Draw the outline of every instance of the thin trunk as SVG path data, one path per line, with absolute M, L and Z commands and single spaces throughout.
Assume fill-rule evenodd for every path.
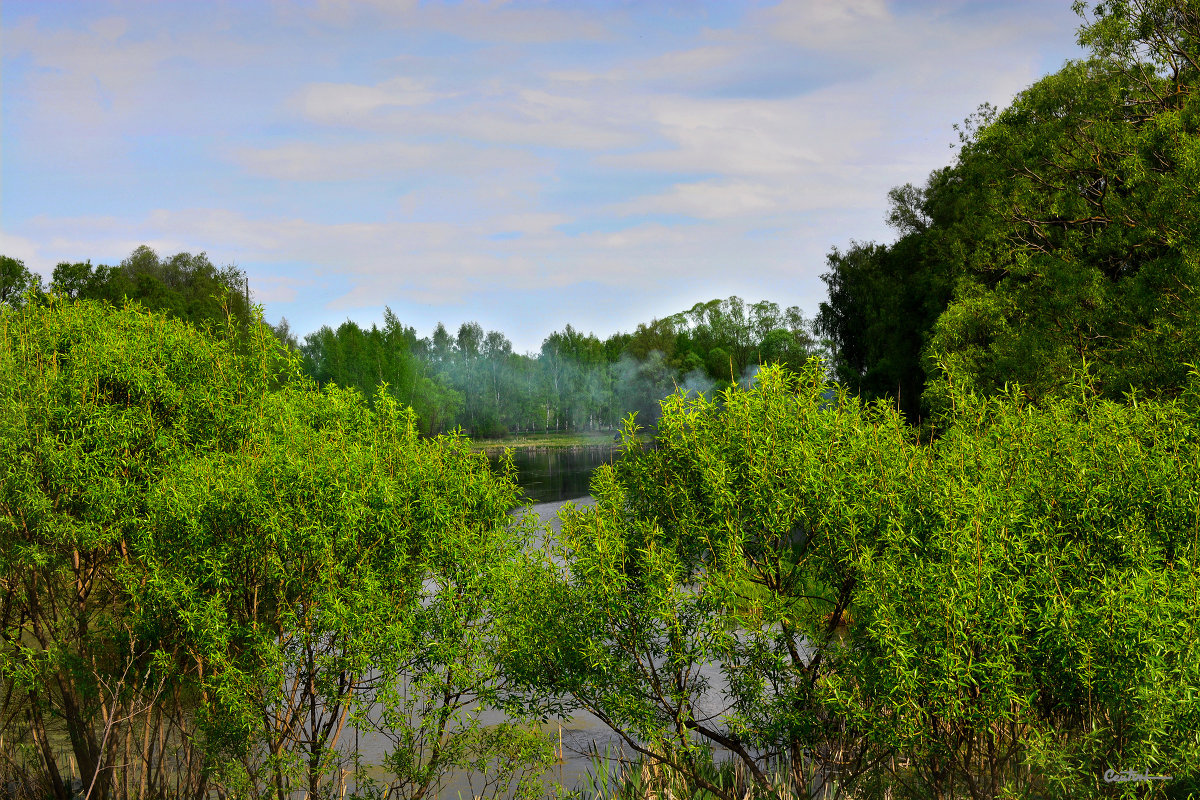
M 318 705 L 315 684 L 315 660 L 310 637 L 306 643 L 306 667 L 308 674 L 308 685 L 310 729 L 309 758 L 308 771 L 309 797 L 314 798 L 318 796 L 321 775 L 320 770 L 321 743 L 319 733 Z
M 166 767 L 166 744 L 164 732 L 164 720 L 161 711 L 158 715 L 157 733 L 156 737 L 157 741 L 157 746 L 158 762 L 156 766 L 156 781 L 160 787 L 166 787 L 166 777 L 164 771 Z
M 57 766 L 56 760 L 46 734 L 43 717 L 37 705 L 37 698 L 30 692 L 31 708 L 28 713 L 28 720 L 35 745 L 41 753 L 47 776 L 49 777 L 53 794 L 56 800 L 67 800 L 68 796 L 67 789 L 63 782 Z
M 124 729 L 122 748 L 122 768 L 119 780 L 119 793 L 122 798 L 128 798 L 129 794 L 129 770 L 132 763 L 132 731 L 133 729 L 132 720 L 129 720 Z
M 152 743 L 151 734 L 153 726 L 153 711 L 148 711 L 145 716 L 143 731 L 141 754 L 141 769 L 139 779 L 138 800 L 145 800 L 151 787 L 152 753 Z

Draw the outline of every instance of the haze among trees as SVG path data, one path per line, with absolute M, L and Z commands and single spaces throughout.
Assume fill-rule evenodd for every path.
M 770 300 L 749 304 L 735 297 L 696 304 L 689 310 L 639 325 L 633 333 L 616 333 L 604 340 L 567 326 L 546 336 L 538 353 L 518 354 L 502 331 L 485 331 L 475 322 L 463 322 L 453 334 L 441 323 L 424 339 L 386 308 L 382 324 L 365 329 L 349 320 L 335 328 L 326 326 L 299 339 L 285 318 L 272 327 L 280 341 L 301 353 L 304 371 L 319 384 L 353 387 L 372 403 L 379 385 L 386 384 L 390 395 L 416 412 L 420 430 L 428 436 L 458 428 L 484 439 L 518 431 L 616 430 L 628 412 L 651 424 L 659 412 L 659 402 L 677 388 L 711 393 L 748 380 L 762 363 L 782 363 L 796 370 L 821 350 L 811 324 L 797 307 L 781 308 Z M 69 300 L 98 300 L 120 305 L 127 300 L 206 329 L 222 323 L 228 313 L 245 326 L 250 318 L 249 289 L 243 272 L 235 266 L 216 268 L 204 254 L 179 253 L 164 259 L 144 245 L 117 266 L 59 263 L 47 290 Z M 41 280 L 16 259 L 6 258 L 0 266 L 5 296 L 19 306 L 28 292 L 42 293 Z
M 421 338 L 391 313 L 369 331 L 351 323 L 299 338 L 247 308 L 241 272 L 186 253 L 163 259 L 142 247 L 116 268 L 60 264 L 47 288 L 16 259 L 0 258 L 0 784 L 13 797 L 69 797 L 71 769 L 89 797 L 343 797 L 423 798 L 436 794 L 450 769 L 473 768 L 495 796 L 545 797 L 556 745 L 537 723 L 557 712 L 588 710 L 619 734 L 633 757 L 604 792 L 583 788 L 576 797 L 801 798 L 814 785 L 839 798 L 1187 798 L 1200 792 L 1200 319 L 1197 308 L 1200 160 L 1200 6 L 1193 0 L 1107 0 L 1078 8 L 1088 57 L 1038 81 L 1005 109 L 983 108 L 964 124 L 955 162 L 889 194 L 894 243 L 853 242 L 830 252 L 815 335 L 798 311 L 733 299 L 708 302 L 602 341 L 566 327 L 528 356 L 471 322 Z M 453 430 L 578 429 L 614 425 L 626 412 L 622 458 L 594 474 L 595 507 L 566 507 L 555 537 L 524 516 L 511 464 L 496 471 Z M 381 764 L 355 764 L 343 737 L 357 725 L 389 742 Z M 715 665 L 728 688 L 723 717 L 709 713 L 702 662 Z M 656 447 L 638 446 L 637 422 L 656 424 Z M 503 709 L 509 723 L 480 725 L 477 708 Z
M 393 396 L 414 408 L 426 434 L 459 427 L 476 437 L 490 437 L 511 431 L 615 429 L 627 413 L 638 412 L 640 420 L 652 422 L 657 416 L 659 401 L 678 387 L 709 393 L 747 379 L 747 370 L 772 361 L 798 368 L 819 351 L 810 326 L 797 307 L 782 309 L 768 301 L 747 305 L 738 297 L 697 304 L 687 311 L 639 325 L 633 333 L 617 333 L 603 340 L 568 326 L 547 336 L 537 354 L 517 354 L 501 331 L 485 331 L 475 322 L 462 323 L 454 334 L 440 323 L 429 337 L 419 338 L 414 329 L 404 326 L 389 308 L 382 326 L 365 330 L 350 320 L 335 329 L 324 327 L 298 343 L 284 320 L 275 331 L 303 353 L 306 372 L 320 383 L 356 386 L 368 396 L 380 382 L 386 382 Z

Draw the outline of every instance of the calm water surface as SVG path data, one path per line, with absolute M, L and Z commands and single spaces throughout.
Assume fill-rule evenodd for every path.
M 518 482 L 532 503 L 550 503 L 583 497 L 589 494 L 591 476 L 594 469 L 602 464 L 611 463 L 620 453 L 619 448 L 615 445 L 590 445 L 574 447 L 513 448 L 513 459 L 518 472 Z M 488 454 L 493 464 L 499 464 L 500 454 Z

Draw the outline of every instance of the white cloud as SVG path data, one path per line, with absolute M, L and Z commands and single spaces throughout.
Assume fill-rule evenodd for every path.
M 41 31 L 31 19 L 5 31 L 7 57 L 27 55 L 38 69 L 30 74 L 30 91 L 39 99 L 37 111 L 41 116 L 50 113 L 92 124 L 128 113 L 137 105 L 137 91 L 153 79 L 156 66 L 170 55 L 170 42 L 164 34 L 136 41 L 119 41 L 129 25 L 123 18 L 106 18 L 93 23 L 89 31 L 69 30 Z
M 578 40 L 603 40 L 611 36 L 601 15 L 587 9 L 565 10 L 547 7 L 522 7 L 506 2 L 485 2 L 470 0 L 452 5 L 424 4 L 409 0 L 321 0 L 306 12 L 310 19 L 322 25 L 349 26 L 357 24 L 376 24 L 394 28 L 420 28 L 474 40 L 512 44 L 531 44 Z M 283 8 L 284 15 L 294 16 L 296 12 Z
M 666 53 L 611 72 L 604 76 L 610 79 L 633 80 L 651 80 L 667 78 L 686 78 L 718 68 L 735 66 L 744 53 L 739 47 L 729 44 L 712 44 L 694 48 Z
M 508 85 L 491 85 L 485 92 L 477 85 L 472 92 L 461 90 L 439 96 L 450 97 L 455 94 L 462 98 L 455 109 L 403 107 L 399 104 L 386 104 L 377 96 L 376 87 L 346 86 L 339 87 L 350 99 L 343 102 L 334 91 L 322 89 L 313 101 L 313 87 L 303 89 L 297 104 L 308 121 L 324 125 L 409 137 L 451 136 L 479 142 L 571 149 L 599 150 L 632 146 L 643 142 L 637 115 L 619 106 L 611 106 L 592 98 Z
M 773 36 L 802 46 L 825 50 L 830 50 L 865 44 L 878 45 L 894 39 L 895 20 L 885 0 L 787 0 L 763 12 L 763 23 Z
M 257 274 L 253 282 L 252 293 L 254 303 L 292 303 L 299 297 L 298 288 L 309 288 L 315 286 L 315 281 L 294 276 L 283 276 L 267 274 Z
M 424 168 L 433 160 L 434 147 L 399 143 L 355 143 L 338 146 L 320 145 L 303 142 L 294 142 L 269 148 L 240 148 L 233 157 L 252 174 L 288 181 L 321 181 L 361 179 Z
M 454 135 L 487 142 L 571 150 L 601 150 L 628 147 L 640 144 L 643 138 L 638 132 L 613 122 L 604 109 L 594 108 L 590 115 L 558 110 L 541 103 L 519 102 L 498 104 L 491 108 L 471 109 L 455 115 L 440 115 L 423 118 L 396 119 L 397 129 L 424 129 L 431 133 Z
M 609 251 L 614 250 L 632 251 L 638 248 L 647 248 L 658 250 L 689 244 L 694 238 L 694 232 L 671 226 L 667 226 L 657 223 L 647 223 L 611 233 L 587 233 L 575 238 L 583 250 Z
M 552 232 L 556 227 L 572 221 L 570 217 L 562 214 L 552 213 L 521 213 L 519 214 L 505 214 L 489 219 L 485 225 L 480 228 L 480 234 L 517 232 L 525 234 L 547 234 Z
M 29 270 L 42 273 L 44 277 L 48 278 L 54 265 L 41 255 L 42 246 L 30 238 L 14 235 L 0 230 L 0 254 L 22 261 Z
M 789 204 L 789 194 L 778 187 L 745 182 L 706 181 L 694 183 L 677 184 L 668 192 L 640 197 L 610 206 L 611 212 L 624 215 L 645 214 L 674 214 L 706 219 L 752 216 L 781 210 Z
M 473 146 L 457 142 L 444 142 L 411 144 L 400 141 L 353 141 L 332 143 L 292 142 L 274 147 L 238 149 L 229 157 L 252 174 L 287 181 L 334 181 L 390 179 L 407 173 L 474 174 L 495 170 L 536 170 L 540 168 L 539 159 L 527 153 L 507 148 Z
M 659 98 L 653 111 L 659 135 L 674 145 L 672 149 L 611 156 L 604 160 L 615 165 L 680 172 L 705 172 L 733 176 L 766 175 L 795 172 L 804 165 L 818 163 L 834 154 L 824 154 L 814 145 L 821 132 L 822 117 L 793 102 L 778 100 L 734 100 L 673 96 Z
M 311 120 L 324 122 L 336 122 L 346 119 L 357 119 L 386 109 L 424 105 L 450 95 L 432 91 L 422 82 L 406 76 L 397 76 L 372 86 L 326 82 L 311 84 L 304 88 L 297 99 L 301 111 Z
M 336 309 L 420 297 L 426 302 L 454 303 L 464 296 L 498 290 L 534 290 L 575 285 L 584 280 L 615 287 L 634 281 L 644 287 L 727 273 L 730 258 L 762 260 L 753 250 L 776 250 L 787 243 L 748 244 L 735 235 L 745 227 L 637 225 L 621 231 L 570 236 L 556 229 L 567 218 L 551 214 L 500 215 L 474 225 L 394 221 L 374 223 L 330 223 L 298 218 L 253 218 L 225 209 L 155 210 L 139 220 L 98 217 L 39 218 L 29 225 L 51 257 L 77 258 L 87 252 L 96 261 L 118 262 L 139 244 L 149 244 L 161 253 L 204 250 L 215 263 L 249 265 L 252 285 L 258 288 L 260 274 L 270 283 L 264 288 L 271 299 L 285 299 L 289 285 L 277 277 L 282 264 L 309 264 L 301 279 L 336 275 L 338 290 L 325 301 Z M 507 241 L 488 241 L 489 234 L 520 231 L 523 237 Z

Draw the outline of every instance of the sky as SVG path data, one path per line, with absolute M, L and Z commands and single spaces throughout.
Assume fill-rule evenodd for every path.
M 1068 0 L 804 0 L 793 2 L 642 0 L 547 2 L 371 0 L 161 2 L 5 0 L 0 5 L 0 254 L 14 256 L 47 278 L 61 261 L 117 264 L 143 243 L 162 255 L 205 251 L 214 264 L 241 267 L 268 322 L 285 317 L 300 337 L 324 325 L 381 323 L 385 306 L 424 337 L 441 320 L 453 332 L 466 320 L 506 334 L 519 352 L 536 351 L 546 335 L 567 325 L 602 337 L 728 295 L 799 306 L 811 317 L 825 295 L 826 254 L 853 241 L 893 241 L 884 221 L 890 187 L 925 181 L 930 171 L 953 162 L 959 124 L 984 101 L 1003 107 L 1022 89 L 1083 53 L 1074 40 L 1079 21 Z

